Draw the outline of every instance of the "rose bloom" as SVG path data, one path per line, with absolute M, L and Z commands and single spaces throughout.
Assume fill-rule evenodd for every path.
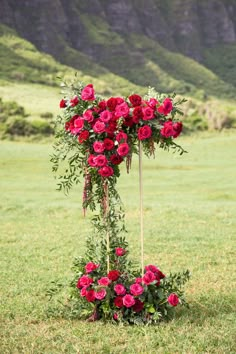
M 127 142 L 128 137 L 127 134 L 121 131 L 116 135 L 116 141 L 120 143 L 121 142 Z
M 102 153 L 105 149 L 104 143 L 100 141 L 95 141 L 93 144 L 93 148 L 96 153 Z
M 85 111 L 83 115 L 84 120 L 89 121 L 87 122 L 92 123 L 94 120 L 93 111 L 89 109 Z
M 147 271 L 143 277 L 143 282 L 147 285 L 151 284 L 152 282 L 156 280 L 155 274 L 153 272 L 149 271 Z
M 100 112 L 105 110 L 106 108 L 106 101 L 104 100 L 102 101 L 100 101 L 98 105 L 99 109 Z
M 179 299 L 177 295 L 173 293 L 171 293 L 168 298 L 167 300 L 170 305 L 173 306 L 177 306 L 179 303 Z
M 123 98 L 121 97 L 116 97 L 117 103 L 119 105 L 125 102 Z
M 123 307 L 123 297 L 121 296 L 117 296 L 114 300 L 114 305 L 119 308 Z
M 115 313 L 113 314 L 113 318 L 116 322 L 118 319 L 119 318 L 117 313 Z
M 88 158 L 88 164 L 92 167 L 96 167 L 95 157 L 97 157 L 95 155 L 91 154 L 90 155 Z
M 107 277 L 103 277 L 98 280 L 98 284 L 102 286 L 108 286 L 111 282 L 109 278 Z
M 93 279 L 87 276 L 88 275 L 83 275 L 82 277 L 78 279 L 77 286 L 77 288 L 81 288 L 85 287 L 87 288 L 89 286 L 93 283 Z
M 105 123 L 108 123 L 112 118 L 112 113 L 110 111 L 107 110 L 103 111 L 100 115 L 100 120 Z
M 123 305 L 128 308 L 132 307 L 135 303 L 135 300 L 133 296 L 128 294 L 126 294 L 123 298 Z
M 117 99 L 115 97 L 111 97 L 106 103 L 108 108 L 109 108 L 110 111 L 114 111 L 116 107 L 117 103 Z
M 163 127 L 160 132 L 162 136 L 166 137 L 164 138 L 170 138 L 168 137 L 174 136 L 172 135 L 176 132 L 174 132 L 173 125 L 172 121 L 169 120 L 164 123 Z
M 94 125 L 93 127 L 93 131 L 98 134 L 100 134 L 104 132 L 105 132 L 105 123 L 98 120 L 97 120 Z
M 81 145 L 84 141 L 88 140 L 89 136 L 89 131 L 85 130 L 83 131 L 79 134 L 78 139 L 78 140 Z
M 102 168 L 98 170 L 98 173 L 103 177 L 109 177 L 113 175 L 114 173 L 114 171 L 112 167 L 108 166 L 106 166 L 102 167 Z
M 141 277 L 137 277 L 135 281 L 135 283 L 141 284 L 142 282 L 142 278 Z
M 114 288 L 114 292 L 115 291 L 117 295 L 123 295 L 127 292 L 126 291 L 125 287 L 121 284 L 116 284 Z
M 85 87 L 84 88 L 81 93 L 81 96 L 82 100 L 88 101 L 92 101 L 95 100 L 93 85 L 91 84 L 90 84 Z
M 103 167 L 107 165 L 107 157 L 106 159 L 105 155 L 100 154 L 94 157 L 94 161 L 96 165 L 96 167 Z
M 86 287 L 83 287 L 80 292 L 81 297 L 85 297 L 87 293 L 87 291 Z
M 117 124 L 113 122 L 110 122 L 106 128 L 105 130 L 109 137 L 113 138 L 114 137 L 114 133 L 117 127 Z
M 86 264 L 85 269 L 86 273 L 90 273 L 95 270 L 101 265 L 97 264 L 96 264 L 92 262 L 90 262 Z
M 115 249 L 115 254 L 118 256 L 123 256 L 126 252 L 127 251 L 123 248 L 119 247 Z
M 108 278 L 113 281 L 115 281 L 119 278 L 120 274 L 121 273 L 117 270 L 111 270 L 108 274 Z
M 79 100 L 77 96 L 75 96 L 70 100 L 70 104 L 72 107 L 76 106 L 79 102 Z
M 110 156 L 110 160 L 113 165 L 118 165 L 123 161 L 122 157 L 116 154 L 114 154 Z
M 159 104 L 159 103 L 155 98 L 151 98 L 147 103 L 151 108 L 155 109 L 157 104 Z
M 154 273 L 155 273 L 159 270 L 158 269 L 155 265 L 147 265 L 146 267 L 145 265 L 145 269 L 144 267 L 145 271 L 150 271 Z
M 105 298 L 107 293 L 106 294 L 106 290 L 104 289 L 100 289 L 99 291 L 95 292 L 95 298 L 99 300 L 101 300 Z
M 182 131 L 183 124 L 181 123 L 183 122 L 177 122 L 173 124 L 173 132 L 174 130 L 173 135 L 173 137 L 176 138 L 179 136 Z
M 150 120 L 154 118 L 154 110 L 152 108 L 148 107 L 144 107 L 143 109 L 142 107 L 143 116 L 143 120 Z
M 92 288 L 91 290 L 88 290 L 85 296 L 88 302 L 94 302 L 96 298 L 95 297 L 95 292 Z
M 59 108 L 65 108 L 67 106 L 66 101 L 67 100 L 62 99 L 60 102 L 59 106 L 61 107 Z
M 129 99 L 131 103 L 133 106 L 134 107 L 139 106 L 141 104 L 142 100 L 142 99 L 139 95 L 135 94 L 134 94 L 130 96 L 129 95 Z
M 134 108 L 133 113 L 133 122 L 137 124 L 139 123 L 139 120 L 143 118 L 143 114 L 142 107 L 140 106 L 138 106 Z
M 127 116 L 129 113 L 129 107 L 127 103 L 125 102 L 122 103 L 116 106 L 115 111 L 115 116 L 118 118 Z
M 74 125 L 77 130 L 77 132 L 80 132 L 84 126 L 84 120 L 80 117 L 76 119 L 75 118 Z
M 173 105 L 171 100 L 170 98 L 167 98 L 163 101 L 162 105 L 159 106 L 157 110 L 158 110 L 159 113 L 165 115 L 165 116 L 169 114 L 172 110 L 173 109 Z
M 125 117 L 125 119 L 123 123 L 125 126 L 129 127 L 133 126 L 134 123 L 133 118 L 133 117 L 129 115 Z
M 124 143 L 120 144 L 117 150 L 118 154 L 122 157 L 126 156 L 129 152 L 130 149 L 128 144 L 127 143 Z
M 133 306 L 133 311 L 137 313 L 141 312 L 142 311 L 144 307 L 144 303 L 142 302 L 138 299 L 137 300 L 136 298 L 135 303 Z
M 162 273 L 164 272 L 162 272 L 158 269 L 156 273 L 155 274 L 157 279 L 161 279 L 165 278 L 165 274 Z
M 104 146 L 105 150 L 109 151 L 113 149 L 114 148 L 114 144 L 113 140 L 106 138 L 105 137 L 103 144 L 104 142 Z
M 133 283 L 130 287 L 130 291 L 132 295 L 137 296 L 141 295 L 142 294 L 144 290 L 142 286 L 140 284 L 136 283 L 134 285 Z
M 139 128 L 138 131 L 138 139 L 140 140 L 144 140 L 150 138 L 152 136 L 152 132 L 151 128 L 147 125 L 144 126 Z

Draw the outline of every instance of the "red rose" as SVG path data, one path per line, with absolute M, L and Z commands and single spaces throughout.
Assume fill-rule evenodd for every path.
M 92 262 L 90 262 L 86 264 L 85 269 L 86 273 L 90 273 L 95 270 L 99 267 L 99 264 L 96 264 Z
M 133 122 L 137 124 L 139 123 L 139 120 L 143 118 L 143 114 L 142 107 L 140 106 L 138 106 L 134 108 L 133 113 Z
M 120 142 L 118 143 L 122 142 L 126 142 L 128 138 L 127 134 L 122 131 L 120 131 L 116 136 L 116 141 Z
M 98 173 L 103 177 L 109 177 L 113 175 L 114 173 L 114 169 L 113 171 L 112 167 L 108 166 L 106 166 L 102 167 L 102 168 L 98 170 Z
M 114 131 L 116 130 L 117 124 L 111 121 L 110 121 L 108 126 L 106 127 L 105 131 L 107 132 L 108 136 L 113 138 L 114 136 Z
M 139 106 L 141 104 L 142 100 L 142 99 L 139 95 L 135 94 L 134 94 L 130 96 L 129 95 L 129 99 L 131 103 L 133 106 L 134 107 Z
M 119 105 L 125 102 L 123 98 L 121 97 L 116 97 L 117 103 Z
M 123 305 L 128 308 L 132 307 L 135 303 L 135 300 L 133 296 L 128 294 L 126 294 L 123 298 Z
M 106 103 L 104 99 L 103 101 L 101 101 L 99 102 L 98 107 L 101 109 L 99 110 L 100 112 L 105 110 L 106 108 Z
M 79 102 L 79 100 L 77 96 L 74 96 L 70 101 L 70 103 L 72 107 L 76 106 Z
M 143 116 L 143 120 L 150 120 L 154 118 L 154 110 L 152 108 L 148 107 L 144 107 L 143 109 L 142 107 Z
M 113 318 L 116 322 L 117 321 L 119 317 L 117 313 L 115 313 L 113 314 Z
M 132 295 L 137 296 L 141 295 L 142 294 L 144 290 L 142 286 L 140 284 L 136 283 L 134 285 L 133 283 L 130 287 L 130 291 Z
M 157 272 L 155 272 L 156 277 L 157 279 L 161 279 L 165 278 L 165 274 L 162 273 L 164 272 L 161 272 L 158 268 Z
M 106 110 L 104 110 L 100 115 L 100 120 L 105 123 L 108 123 L 112 118 L 112 113 L 110 111 Z
M 154 273 L 155 273 L 159 270 L 158 269 L 155 265 L 147 265 L 146 267 L 145 265 L 145 269 L 144 267 L 145 271 L 150 271 Z
M 151 108 L 155 109 L 157 104 L 159 104 L 159 103 L 155 98 L 151 98 L 147 103 Z
M 172 102 L 170 98 L 166 98 L 163 102 L 161 106 L 158 107 L 158 112 L 161 114 L 165 115 L 165 116 L 169 114 L 173 108 L 173 106 Z
M 114 111 L 117 104 L 117 99 L 113 97 L 111 97 L 106 103 L 108 108 L 109 108 L 110 111 Z
M 91 290 L 88 290 L 85 296 L 88 302 L 94 302 L 96 298 L 95 297 L 95 292 L 92 288 Z
M 173 293 L 169 295 L 168 299 L 167 299 L 169 304 L 172 306 L 177 306 L 179 303 L 179 299 L 177 295 Z
M 96 156 L 91 154 L 88 158 L 88 160 L 87 160 L 89 165 L 92 167 L 96 167 L 95 157 Z
M 94 125 L 93 128 L 94 132 L 98 134 L 100 134 L 104 132 L 105 132 L 105 123 L 98 120 L 97 120 Z
M 89 109 L 90 110 L 86 110 L 83 115 L 84 120 L 89 121 L 87 122 L 92 123 L 94 120 L 93 111 Z
M 113 149 L 114 148 L 114 144 L 113 140 L 106 138 L 104 140 L 104 144 L 105 150 L 108 150 L 109 151 Z
M 114 300 L 114 305 L 119 308 L 123 307 L 123 300 L 122 296 L 117 296 Z
M 93 144 L 93 148 L 96 153 L 102 153 L 105 149 L 104 143 L 100 141 L 95 141 Z
M 78 139 L 79 143 L 81 143 L 81 144 L 89 138 L 89 131 L 85 130 L 83 131 L 79 134 Z
M 113 281 L 116 281 L 120 276 L 120 272 L 117 270 L 111 270 L 108 274 L 108 278 Z
M 60 108 L 65 108 L 67 105 L 65 100 L 63 99 L 61 100 L 59 106 L 60 104 Z
M 150 138 L 152 136 L 152 132 L 151 128 L 147 125 L 144 126 L 139 128 L 138 131 L 138 139 L 140 140 L 144 140 Z
M 127 103 L 125 102 L 122 103 L 116 106 L 115 111 L 115 116 L 118 118 L 122 117 L 126 117 L 129 113 L 129 107 Z
M 109 278 L 107 277 L 103 277 L 98 280 L 98 284 L 102 286 L 108 286 L 111 282 Z
M 173 125 L 172 121 L 169 120 L 164 123 L 163 127 L 160 132 L 162 136 L 166 137 L 164 138 L 170 138 L 168 137 L 174 136 L 172 135 L 176 132 L 174 132 Z
M 121 284 L 116 284 L 114 288 L 114 292 L 115 291 L 117 295 L 123 295 L 127 292 L 126 291 L 125 287 Z
M 136 298 L 135 303 L 132 308 L 133 308 L 133 311 L 137 313 L 141 312 L 142 311 L 144 307 L 144 303 L 142 302 L 138 299 L 137 300 Z
M 173 137 L 176 138 L 179 136 L 182 131 L 183 124 L 181 123 L 183 122 L 177 122 L 173 124 L 173 132 L 174 130 L 173 135 Z
M 82 100 L 88 101 L 92 101 L 95 100 L 93 85 L 91 84 L 90 84 L 85 87 L 84 88 L 81 93 L 81 96 Z
M 100 154 L 94 157 L 94 161 L 96 165 L 96 167 L 102 167 L 106 166 L 108 161 L 107 160 L 105 156 L 105 155 Z
M 117 153 L 122 157 L 126 156 L 128 154 L 130 149 L 128 144 L 127 143 L 124 143 L 120 144 L 117 150 Z
M 93 279 L 87 276 L 88 275 L 83 275 L 82 277 L 78 279 L 77 286 L 77 288 L 81 288 L 85 287 L 87 288 L 89 286 L 93 283 Z
M 104 289 L 100 289 L 99 291 L 95 292 L 95 298 L 99 300 L 101 300 L 105 298 L 107 293 L 106 294 L 106 290 Z
M 127 117 L 126 115 L 124 122 L 123 121 L 124 126 L 130 127 L 133 126 L 134 123 L 133 118 L 133 117 L 128 115 Z
M 119 247 L 115 249 L 115 254 L 118 256 L 123 256 L 126 252 L 127 251 L 123 248 Z
M 114 154 L 110 156 L 110 160 L 113 165 L 119 165 L 123 160 L 121 156 Z
M 156 278 L 154 273 L 150 271 L 147 271 L 143 277 L 143 280 L 144 284 L 148 285 L 152 283 L 152 282 L 156 280 Z
M 66 131 L 70 131 L 70 122 L 66 122 L 65 125 L 65 129 Z

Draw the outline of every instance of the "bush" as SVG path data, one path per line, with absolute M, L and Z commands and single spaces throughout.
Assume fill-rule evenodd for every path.
M 39 115 L 41 116 L 39 117 L 47 119 L 52 119 L 53 118 L 53 114 L 50 112 L 46 112 Z
M 31 121 L 31 122 L 26 120 L 19 117 L 10 120 L 6 125 L 5 135 L 6 134 L 22 136 L 38 135 L 36 134 L 43 135 L 50 135 L 53 133 L 53 129 L 49 123 L 44 121 L 39 120 Z

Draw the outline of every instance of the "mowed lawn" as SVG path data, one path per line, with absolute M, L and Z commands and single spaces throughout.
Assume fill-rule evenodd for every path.
M 175 318 L 168 323 L 148 327 L 118 326 L 98 322 L 90 323 L 77 320 L 71 321 L 59 316 L 48 317 L 49 303 L 45 294 L 52 281 L 70 279 L 73 258 L 83 254 L 85 238 L 91 232 L 90 213 L 84 220 L 81 208 L 81 186 L 75 187 L 69 197 L 56 191 L 56 182 L 53 178 L 49 161 L 51 147 L 49 143 L 0 142 L 0 243 L 1 249 L 0 264 L 1 268 L 0 287 L 1 304 L 0 335 L 0 353 L 48 354 L 61 353 L 235 353 L 235 303 L 235 282 L 236 190 L 236 134 L 232 132 L 180 138 L 179 142 L 190 152 L 182 157 L 158 150 L 155 161 L 144 159 L 145 250 L 145 263 L 157 264 L 166 273 L 189 268 L 193 276 L 185 288 L 190 309 L 179 308 Z M 124 169 L 119 182 L 119 190 L 125 205 L 128 232 L 127 237 L 130 243 L 130 255 L 135 260 L 139 260 L 139 222 L 138 173 L 137 158 L 134 158 L 131 174 L 127 175 Z

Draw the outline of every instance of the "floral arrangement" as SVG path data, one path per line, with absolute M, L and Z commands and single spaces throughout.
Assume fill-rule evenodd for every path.
M 92 83 L 85 86 L 81 83 L 75 82 L 70 85 L 63 84 L 64 92 L 64 98 L 59 102 L 62 113 L 57 120 L 55 152 L 52 157 L 53 171 L 60 173 L 58 187 L 67 193 L 73 185 L 79 182 L 82 174 L 84 179 L 83 200 L 84 213 L 88 206 L 93 212 L 99 206 L 99 213 L 93 216 L 94 234 L 87 239 L 87 251 L 85 257 L 76 261 L 74 266 L 75 276 L 71 285 L 72 289 L 71 297 L 79 304 L 80 314 L 85 313 L 87 317 L 94 320 L 99 318 L 132 323 L 144 323 L 155 322 L 162 318 L 167 318 L 178 303 L 185 304 L 182 287 L 189 275 L 188 271 L 182 274 L 177 274 L 166 277 L 159 268 L 153 265 L 146 266 L 142 271 L 136 270 L 132 263 L 127 259 L 128 251 L 128 243 L 120 234 L 125 230 L 123 207 L 116 186 L 117 179 L 120 175 L 120 164 L 126 163 L 127 173 L 130 169 L 133 153 L 141 155 L 142 151 L 149 157 L 154 155 L 156 146 L 167 150 L 172 149 L 182 154 L 186 151 L 174 141 L 182 131 L 182 123 L 176 116 L 183 114 L 179 107 L 186 99 L 175 100 L 175 94 L 168 97 L 162 94 L 158 94 L 154 89 L 149 89 L 148 94 L 144 98 L 137 94 L 132 94 L 126 98 L 120 97 L 113 97 L 105 99 L 96 94 Z M 61 173 L 61 164 L 65 172 Z

